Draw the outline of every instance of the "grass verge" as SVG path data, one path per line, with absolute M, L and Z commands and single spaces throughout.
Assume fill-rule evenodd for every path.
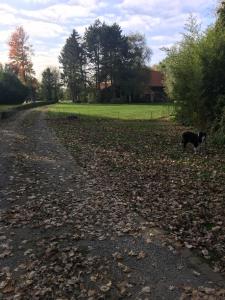
M 5 111 L 7 111 L 15 108 L 21 105 L 0 105 L 0 112 Z

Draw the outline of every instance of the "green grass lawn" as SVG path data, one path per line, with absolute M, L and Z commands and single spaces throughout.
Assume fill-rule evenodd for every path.
M 2 111 L 6 111 L 16 107 L 20 105 L 0 105 L 0 113 Z
M 87 116 L 91 116 L 101 118 L 107 118 L 127 120 L 143 120 L 156 119 L 164 117 L 168 117 L 172 114 L 174 109 L 172 104 L 111 104 L 82 104 L 62 103 L 57 104 L 53 105 L 49 108 L 49 115 L 68 114 L 74 114 Z

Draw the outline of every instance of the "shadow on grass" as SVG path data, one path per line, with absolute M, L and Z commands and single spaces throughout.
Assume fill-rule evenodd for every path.
M 102 115 L 101 113 L 92 115 L 87 113 L 60 112 L 48 111 L 48 117 L 51 119 L 55 119 L 59 120 L 64 121 L 76 122 L 84 120 L 87 121 L 94 121 L 98 122 L 99 121 L 110 122 L 115 121 L 123 123 L 128 123 L 126 122 L 133 123 L 138 123 L 136 122 L 143 123 L 147 122 L 152 123 L 157 123 L 164 122 L 162 123 L 174 122 L 174 119 L 165 114 L 165 116 L 149 118 L 123 118 L 119 117 L 123 114 L 106 115 Z M 75 119 L 69 118 L 71 117 L 77 117 L 77 119 L 73 118 Z

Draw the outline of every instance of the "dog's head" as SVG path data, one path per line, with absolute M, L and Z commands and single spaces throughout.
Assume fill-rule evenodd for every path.
M 200 143 L 204 142 L 206 140 L 207 134 L 205 132 L 201 132 L 201 130 L 198 134 L 199 140 Z

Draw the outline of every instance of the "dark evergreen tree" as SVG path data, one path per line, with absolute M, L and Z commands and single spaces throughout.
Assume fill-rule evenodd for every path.
M 62 66 L 63 71 L 62 76 L 64 82 L 68 87 L 70 91 L 71 97 L 73 102 L 77 102 L 81 101 L 82 93 L 84 90 L 86 83 L 86 73 L 85 69 L 86 61 L 85 51 L 80 37 L 76 30 L 73 30 L 71 36 L 67 39 L 66 43 L 61 52 L 59 59 L 59 61 Z
M 96 98 L 100 97 L 99 96 L 100 86 L 102 79 L 100 75 L 102 66 L 102 23 L 98 20 L 96 20 L 95 23 L 87 28 L 84 35 L 85 45 L 87 53 L 88 63 L 88 69 L 89 73 L 90 81 L 94 83 L 96 91 Z
M 120 27 L 118 24 L 108 25 L 98 20 L 86 30 L 85 39 L 89 60 L 91 64 L 91 74 L 93 74 L 96 90 L 99 98 L 101 85 L 105 89 L 101 91 L 101 101 L 107 101 L 119 98 L 122 102 L 129 97 L 131 100 L 130 94 L 134 94 L 134 89 L 137 96 L 143 86 L 147 81 L 142 82 L 137 80 L 141 79 L 145 79 L 144 73 L 150 77 L 150 74 L 146 74 L 147 69 L 146 69 L 145 65 L 151 54 L 150 50 L 146 45 L 144 37 L 140 35 L 133 35 L 129 37 L 124 36 Z M 149 78 L 147 80 L 149 84 Z

